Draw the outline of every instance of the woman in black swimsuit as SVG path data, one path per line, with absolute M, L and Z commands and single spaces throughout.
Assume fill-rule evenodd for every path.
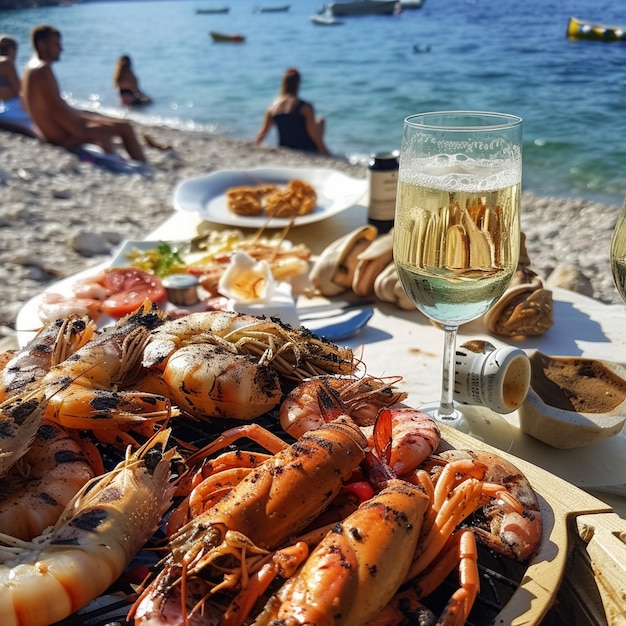
M 118 58 L 114 74 L 114 84 L 119 91 L 120 99 L 120 103 L 125 106 L 149 104 L 152 100 L 140 90 L 137 79 L 131 67 L 131 60 L 129 56 L 125 55 Z
M 329 155 L 330 153 L 323 140 L 324 122 L 322 118 L 315 118 L 314 109 L 311 103 L 298 99 L 298 94 L 301 76 L 296 68 L 289 68 L 285 73 L 282 80 L 281 91 L 278 97 L 266 111 L 262 125 L 256 137 L 256 143 L 260 144 L 275 124 L 277 128 L 279 137 L 279 145 L 283 147 Z

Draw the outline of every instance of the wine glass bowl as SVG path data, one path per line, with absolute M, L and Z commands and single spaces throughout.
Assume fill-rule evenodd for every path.
M 612 274 L 616 288 L 622 299 L 626 302 L 626 198 L 618 215 L 615 227 L 613 233 L 610 248 L 610 262 Z
M 518 263 L 520 247 L 521 139 L 521 118 L 499 113 L 464 111 L 443 111 L 412 115 L 405 119 L 401 146 L 393 245 L 394 263 L 405 291 L 418 310 L 445 329 L 441 399 L 437 407 L 426 409 L 436 418 L 472 434 L 469 423 L 453 402 L 454 367 L 453 360 L 458 326 L 479 317 L 491 308 L 508 286 Z

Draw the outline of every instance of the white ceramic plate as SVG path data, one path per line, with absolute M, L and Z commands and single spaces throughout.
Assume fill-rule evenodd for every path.
M 178 185 L 174 194 L 174 206 L 177 210 L 197 213 L 202 219 L 221 224 L 241 227 L 258 228 L 267 224 L 268 219 L 265 215 L 255 216 L 239 216 L 228 210 L 225 192 L 230 188 L 237 186 L 249 186 L 261 183 L 285 184 L 294 179 L 301 179 L 313 186 L 317 194 L 317 205 L 314 211 L 306 215 L 296 217 L 295 224 L 302 225 L 324 220 L 354 205 L 367 191 L 367 180 L 350 177 L 341 172 L 329 169 L 301 168 L 252 168 L 239 170 L 221 170 L 210 174 L 188 179 Z M 270 228 L 282 228 L 290 223 L 288 218 L 273 218 L 266 226 Z

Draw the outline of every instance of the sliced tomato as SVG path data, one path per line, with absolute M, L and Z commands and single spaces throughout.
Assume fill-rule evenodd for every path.
M 102 303 L 103 312 L 115 318 L 120 318 L 136 309 L 147 299 L 160 305 L 164 304 L 167 299 L 167 292 L 160 279 L 152 274 L 136 268 L 125 267 L 123 268 L 115 268 L 105 272 L 100 282 L 108 290 L 109 295 Z

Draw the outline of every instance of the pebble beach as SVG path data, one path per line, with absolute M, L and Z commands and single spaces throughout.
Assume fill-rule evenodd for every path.
M 264 166 L 319 167 L 338 169 L 358 178 L 366 178 L 366 167 L 334 158 L 318 156 L 170 128 L 134 125 L 141 138 L 148 135 L 158 147 L 144 145 L 149 167 L 147 172 L 117 173 L 97 164 L 85 162 L 66 150 L 22 135 L 0 130 L 0 347 L 12 347 L 15 321 L 20 308 L 31 298 L 58 280 L 101 262 L 125 239 L 142 239 L 173 213 L 172 199 L 176 185 L 187 178 L 216 170 Z M 612 231 L 619 208 L 583 199 L 540 197 L 524 191 L 522 198 L 522 227 L 532 268 L 545 282 L 578 291 L 607 303 L 622 303 L 611 277 L 608 254 Z

